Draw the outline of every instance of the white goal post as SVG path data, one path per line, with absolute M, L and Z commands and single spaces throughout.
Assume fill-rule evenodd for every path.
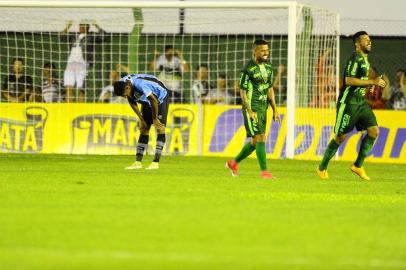
M 247 10 L 261 11 L 266 10 L 286 10 L 285 30 L 276 29 L 278 36 L 286 36 L 287 40 L 286 55 L 286 106 L 286 144 L 284 158 L 295 158 L 296 123 L 300 117 L 304 117 L 301 112 L 298 116 L 298 108 L 312 107 L 317 108 L 325 108 L 317 102 L 313 103 L 312 99 L 319 99 L 317 90 L 318 76 L 329 76 L 335 79 L 335 97 L 330 97 L 329 102 L 333 102 L 338 93 L 339 55 L 339 15 L 324 9 L 306 5 L 293 1 L 182 1 L 58 1 L 10 1 L 0 0 L 0 8 L 74 8 L 81 9 L 89 8 L 112 9 L 118 8 L 161 9 L 179 9 L 232 10 L 237 12 Z M 320 74 L 318 63 L 325 50 L 330 52 L 328 64 L 334 66 L 334 70 L 322 69 Z M 236 30 L 235 35 L 244 35 Z M 274 17 L 282 16 L 277 12 Z M 264 26 L 266 29 L 266 21 L 263 21 Z M 164 15 L 159 20 L 165 20 Z M 197 154 L 202 154 L 200 149 Z M 190 46 L 198 46 L 197 43 Z

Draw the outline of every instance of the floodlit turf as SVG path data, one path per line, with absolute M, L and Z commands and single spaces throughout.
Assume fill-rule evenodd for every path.
M 155 269 L 159 270 L 216 269 L 406 269 L 406 165 L 365 164 L 367 171 L 373 180 L 367 183 L 361 181 L 349 171 L 350 162 L 332 162 L 329 169 L 331 181 L 320 181 L 315 172 L 316 162 L 277 160 L 269 162 L 271 170 L 278 178 L 275 182 L 260 179 L 256 159 L 245 160 L 240 167 L 241 176 L 233 179 L 224 167 L 225 158 L 164 157 L 159 171 L 127 171 L 122 169 L 134 160 L 129 156 L 89 156 L 0 154 L 0 270 L 39 269 L 70 270 L 74 269 L 95 270 Z M 146 157 L 145 166 L 151 159 Z

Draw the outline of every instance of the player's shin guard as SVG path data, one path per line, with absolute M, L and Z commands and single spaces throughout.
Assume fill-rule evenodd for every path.
M 319 170 L 323 171 L 327 169 L 328 164 L 332 157 L 334 156 L 338 149 L 339 148 L 339 144 L 336 143 L 334 139 L 332 139 L 329 143 L 323 157 L 322 161 L 319 166 Z
M 158 134 L 157 139 L 156 145 L 156 149 L 155 156 L 153 162 L 159 162 L 162 152 L 163 151 L 166 139 L 165 134 Z
M 246 143 L 240 152 L 235 159 L 235 160 L 238 164 L 240 162 L 249 156 L 256 148 L 255 146 L 250 143 Z
M 265 171 L 267 168 L 266 161 L 266 157 L 265 142 L 257 142 L 256 145 L 256 153 L 260 167 L 261 171 Z
M 148 145 L 149 137 L 149 135 L 143 135 L 141 134 L 138 141 L 136 149 L 136 161 L 142 161 L 143 156 L 146 149 Z
M 362 139 L 360 150 L 357 158 L 354 164 L 356 167 L 361 168 L 366 157 L 369 154 L 373 147 L 376 138 L 371 137 L 367 135 Z

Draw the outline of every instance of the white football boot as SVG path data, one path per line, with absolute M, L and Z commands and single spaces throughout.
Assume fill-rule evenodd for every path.
M 155 170 L 159 168 L 159 163 L 157 162 L 153 162 L 145 169 L 148 170 Z
M 135 161 L 133 164 L 127 167 L 124 168 L 127 170 L 136 170 L 144 168 L 142 167 L 142 163 L 139 161 Z

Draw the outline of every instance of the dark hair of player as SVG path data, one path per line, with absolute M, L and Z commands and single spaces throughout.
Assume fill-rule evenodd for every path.
M 356 42 L 358 42 L 359 38 L 364 35 L 368 35 L 369 34 L 365 31 L 359 31 L 355 33 L 352 38 L 353 42 L 354 45 Z
M 253 44 L 255 45 L 253 46 L 265 45 L 269 45 L 267 41 L 261 39 L 259 40 L 255 40 Z
M 127 84 L 123 81 L 117 81 L 113 83 L 114 93 L 115 95 L 119 96 L 123 96 L 124 91 L 125 87 L 125 84 Z

